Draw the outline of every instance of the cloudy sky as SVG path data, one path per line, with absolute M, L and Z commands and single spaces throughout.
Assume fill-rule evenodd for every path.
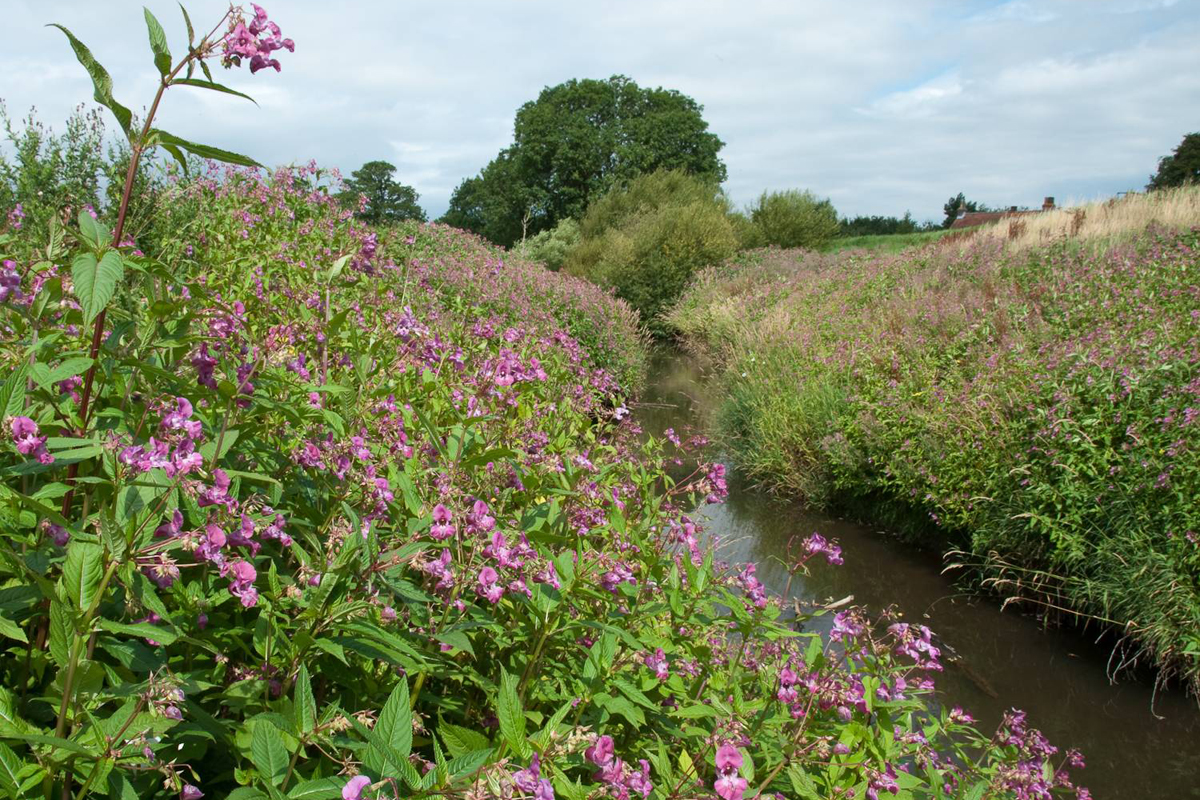
M 173 90 L 164 103 L 161 127 L 185 137 L 244 152 L 268 164 L 315 160 L 348 171 L 371 159 L 395 163 L 402 181 L 414 185 L 431 217 L 443 213 L 452 189 L 510 142 L 514 111 L 545 87 L 573 78 L 627 75 L 642 85 L 677 89 L 703 104 L 710 129 L 724 139 L 730 196 L 741 206 L 766 189 L 806 188 L 831 199 L 842 214 L 914 214 L 918 219 L 939 218 L 945 199 L 958 192 L 995 205 L 1038 205 L 1046 194 L 1064 201 L 1096 198 L 1139 187 L 1187 132 L 1200 130 L 1200 0 L 1067 0 L 992 2 L 957 0 L 781 0 L 775 2 L 698 0 L 452 2 L 267 0 L 269 14 L 296 43 L 296 54 L 283 53 L 283 73 L 238 71 L 218 78 L 255 96 L 261 107 L 221 95 Z M 138 1 L 1 0 L 0 95 L 14 117 L 36 104 L 41 120 L 57 124 L 92 90 L 61 34 L 43 23 L 64 22 L 113 73 L 117 99 L 138 110 L 150 102 L 155 80 Z M 174 51 L 183 49 L 183 25 L 174 1 L 146 0 L 167 29 Z M 215 0 L 187 2 L 198 28 L 219 18 L 225 6 Z

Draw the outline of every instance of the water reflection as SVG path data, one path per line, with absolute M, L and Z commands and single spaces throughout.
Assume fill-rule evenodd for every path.
M 892 605 L 908 620 L 928 624 L 956 656 L 939 680 L 939 695 L 944 703 L 962 705 L 979 718 L 981 729 L 991 730 L 1009 707 L 1022 707 L 1056 745 L 1081 749 L 1089 762 L 1080 779 L 1097 798 L 1200 797 L 1200 714 L 1195 703 L 1178 690 L 1155 692 L 1151 682 L 1126 680 L 1113 686 L 1106 677 L 1109 651 L 1077 632 L 1044 629 L 1038 621 L 1011 611 L 1003 613 L 995 601 L 964 596 L 942 572 L 937 555 L 917 552 L 865 527 L 807 511 L 801 506 L 751 490 L 732 475 L 728 503 L 704 508 L 700 514 L 710 534 L 720 539 L 719 556 L 729 561 L 757 563 L 759 580 L 781 594 L 789 581 L 782 563 L 789 540 L 815 532 L 842 540 L 845 564 L 837 568 L 814 558 L 810 576 L 793 579 L 789 595 L 807 601 L 836 600 L 848 596 L 876 611 Z M 649 433 L 707 423 L 713 409 L 694 361 L 674 351 L 663 351 L 656 358 L 644 404 L 636 408 L 638 419 Z

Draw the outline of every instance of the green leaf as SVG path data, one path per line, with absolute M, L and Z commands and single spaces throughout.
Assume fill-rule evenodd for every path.
M 188 36 L 188 45 L 190 51 L 194 46 L 195 40 L 194 27 L 186 9 L 180 2 L 179 5 L 184 19 Z
M 72 269 L 72 275 L 74 290 L 82 308 L 85 324 L 90 324 L 107 305 L 124 273 L 122 259 L 118 251 L 110 250 L 98 261 L 92 253 L 82 253 L 75 258 Z
M 155 129 L 151 135 L 160 143 L 179 147 L 199 157 L 232 164 L 249 167 L 263 167 L 260 163 L 246 156 L 207 145 L 192 142 L 185 140 L 163 131 Z
M 307 735 L 313 731 L 316 720 L 316 705 L 312 690 L 310 676 L 306 666 L 302 664 L 298 674 L 295 687 L 294 710 L 296 728 L 303 734 Z
M 70 611 L 65 604 L 52 599 L 50 608 L 49 647 L 52 658 L 59 667 L 64 669 L 68 666 L 70 645 L 73 633 Z
M 0 615 L 0 634 L 9 638 L 14 639 L 22 643 L 28 644 L 28 640 L 24 631 L 13 621 L 4 616 Z
M 87 71 L 93 82 L 95 100 L 111 110 L 118 120 L 121 130 L 128 136 L 132 134 L 131 127 L 132 115 L 129 110 L 114 99 L 112 93 L 112 80 L 110 75 L 95 59 L 90 50 L 65 27 L 57 23 L 49 26 L 58 28 L 67 36 L 78 61 Z
M 501 734 L 517 754 L 523 757 L 529 757 L 530 750 L 526 737 L 526 721 L 517 689 L 517 679 L 502 669 L 500 690 L 497 700 L 497 712 Z
M 0 420 L 13 416 L 20 416 L 23 411 L 26 392 L 29 367 L 28 363 L 24 363 L 11 373 L 8 378 L 0 387 Z
M 111 243 L 111 235 L 107 228 L 91 215 L 87 210 L 83 209 L 79 213 L 77 218 L 81 236 L 97 252 Z
M 92 358 L 80 356 L 67 359 L 56 366 L 47 373 L 44 386 L 49 387 L 68 378 L 83 374 L 94 363 Z
M 437 729 L 438 733 L 453 757 L 457 757 L 473 752 L 490 748 L 491 742 L 486 735 L 471 729 L 441 721 Z
M 279 786 L 287 770 L 288 754 L 278 729 L 273 725 L 264 721 L 259 721 L 255 724 L 251 744 L 251 760 L 263 780 L 273 786 Z
M 97 599 L 97 595 L 103 576 L 104 569 L 103 562 L 104 552 L 101 546 L 87 542 L 75 540 L 69 546 L 63 570 L 63 580 L 68 596 L 80 612 L 86 612 Z
M 101 619 L 99 624 L 102 629 L 112 633 L 123 634 L 156 641 L 163 645 L 169 645 L 178 639 L 178 634 L 173 628 L 147 623 L 120 623 L 105 619 Z
M 336 800 L 342 797 L 342 790 L 346 782 L 344 779 L 328 777 L 304 781 L 298 784 L 289 791 L 287 797 L 293 800 Z
M 798 796 L 807 800 L 820 800 L 821 796 L 816 785 L 803 769 L 797 765 L 793 764 L 788 766 L 787 771 L 793 789 Z
M 154 55 L 154 64 L 164 78 L 170 73 L 172 62 L 165 33 L 161 25 L 153 15 L 148 8 L 144 8 L 145 21 L 147 25 L 150 45 Z
M 21 781 L 19 773 L 26 765 L 11 748 L 0 742 L 0 787 L 6 797 L 21 797 L 18 788 Z
M 452 630 L 448 631 L 434 637 L 438 640 L 457 649 L 469 653 L 473 658 L 475 655 L 472 644 L 465 632 Z
M 388 748 L 401 759 L 407 759 L 412 749 L 412 716 L 407 681 L 401 680 L 394 689 L 381 712 L 372 732 L 372 740 L 364 760 L 368 768 L 382 771 L 389 760 L 383 748 Z
M 172 81 L 171 85 L 181 85 L 201 88 L 224 93 L 243 98 L 249 100 L 257 105 L 257 102 L 250 96 L 244 93 L 215 82 L 204 80 L 183 78 L 179 78 Z

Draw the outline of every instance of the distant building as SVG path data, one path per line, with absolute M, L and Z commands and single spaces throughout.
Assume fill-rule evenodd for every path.
M 1056 208 L 1053 197 L 1045 197 L 1042 208 L 1033 210 L 1018 210 L 1018 206 L 1011 206 L 1007 211 L 960 211 L 958 216 L 950 226 L 951 229 L 963 229 L 993 223 L 1007 218 L 1050 211 Z

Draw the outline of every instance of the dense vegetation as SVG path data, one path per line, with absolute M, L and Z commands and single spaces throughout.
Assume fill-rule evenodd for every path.
M 1185 135 L 1172 154 L 1160 158 L 1156 172 L 1151 178 L 1146 188 L 1152 190 L 1200 184 L 1200 132 L 1194 132 Z
M 628 306 L 593 286 L 512 257 L 470 235 L 434 224 L 375 230 L 356 220 L 316 165 L 274 171 L 209 164 L 201 174 L 161 184 L 146 214 L 145 241 L 125 234 L 130 203 L 48 206 L 33 214 L 18 184 L 0 232 L 0 363 L 4 442 L 0 451 L 0 785 L 7 796 L 239 798 L 555 797 L 838 796 L 956 797 L 1077 795 L 1068 772 L 1083 763 L 1077 753 L 1060 754 L 1015 711 L 989 739 L 961 709 L 933 710 L 927 701 L 940 654 L 928 628 L 897 621 L 875 627 L 861 609 L 839 609 L 827 640 L 803 628 L 817 609 L 790 619 L 754 576 L 754 565 L 720 568 L 688 513 L 698 501 L 719 502 L 726 493 L 722 466 L 703 464 L 678 484 L 663 469 L 688 449 L 679 441 L 643 443 L 622 399 L 639 378 L 644 341 Z M 173 62 L 160 23 L 145 12 L 160 85 L 151 109 L 180 85 L 218 91 L 203 60 L 279 69 L 275 51 L 294 48 L 260 7 L 234 10 L 198 42 L 189 30 L 187 56 Z M 137 130 L 90 51 L 69 39 L 129 144 L 125 199 L 155 146 L 242 163 L 246 158 L 152 129 L 153 112 Z M 838 545 L 813 535 L 790 568 L 818 557 L 840 562 Z M 48 167 L 47 186 L 66 180 L 66 159 L 47 166 L 36 153 L 15 174 Z
M 1131 197 L 1130 208 L 1141 209 L 1142 234 L 1115 240 L 1105 221 L 1125 218 L 1116 206 L 1066 213 L 1077 222 L 1095 217 L 1099 238 L 1031 248 L 1005 246 L 1020 234 L 984 236 L 887 256 L 850 251 L 829 255 L 774 250 L 749 253 L 700 276 L 668 318 L 689 341 L 722 364 L 723 435 L 741 468 L 814 503 L 887 509 L 912 523 L 909 531 L 931 545 L 962 548 L 957 559 L 981 568 L 994 587 L 1054 611 L 1106 620 L 1169 673 L 1182 673 L 1194 688 L 1200 681 L 1200 449 L 1200 353 L 1197 233 L 1145 227 L 1165 203 Z M 1165 205 L 1194 208 L 1195 191 L 1168 196 Z

